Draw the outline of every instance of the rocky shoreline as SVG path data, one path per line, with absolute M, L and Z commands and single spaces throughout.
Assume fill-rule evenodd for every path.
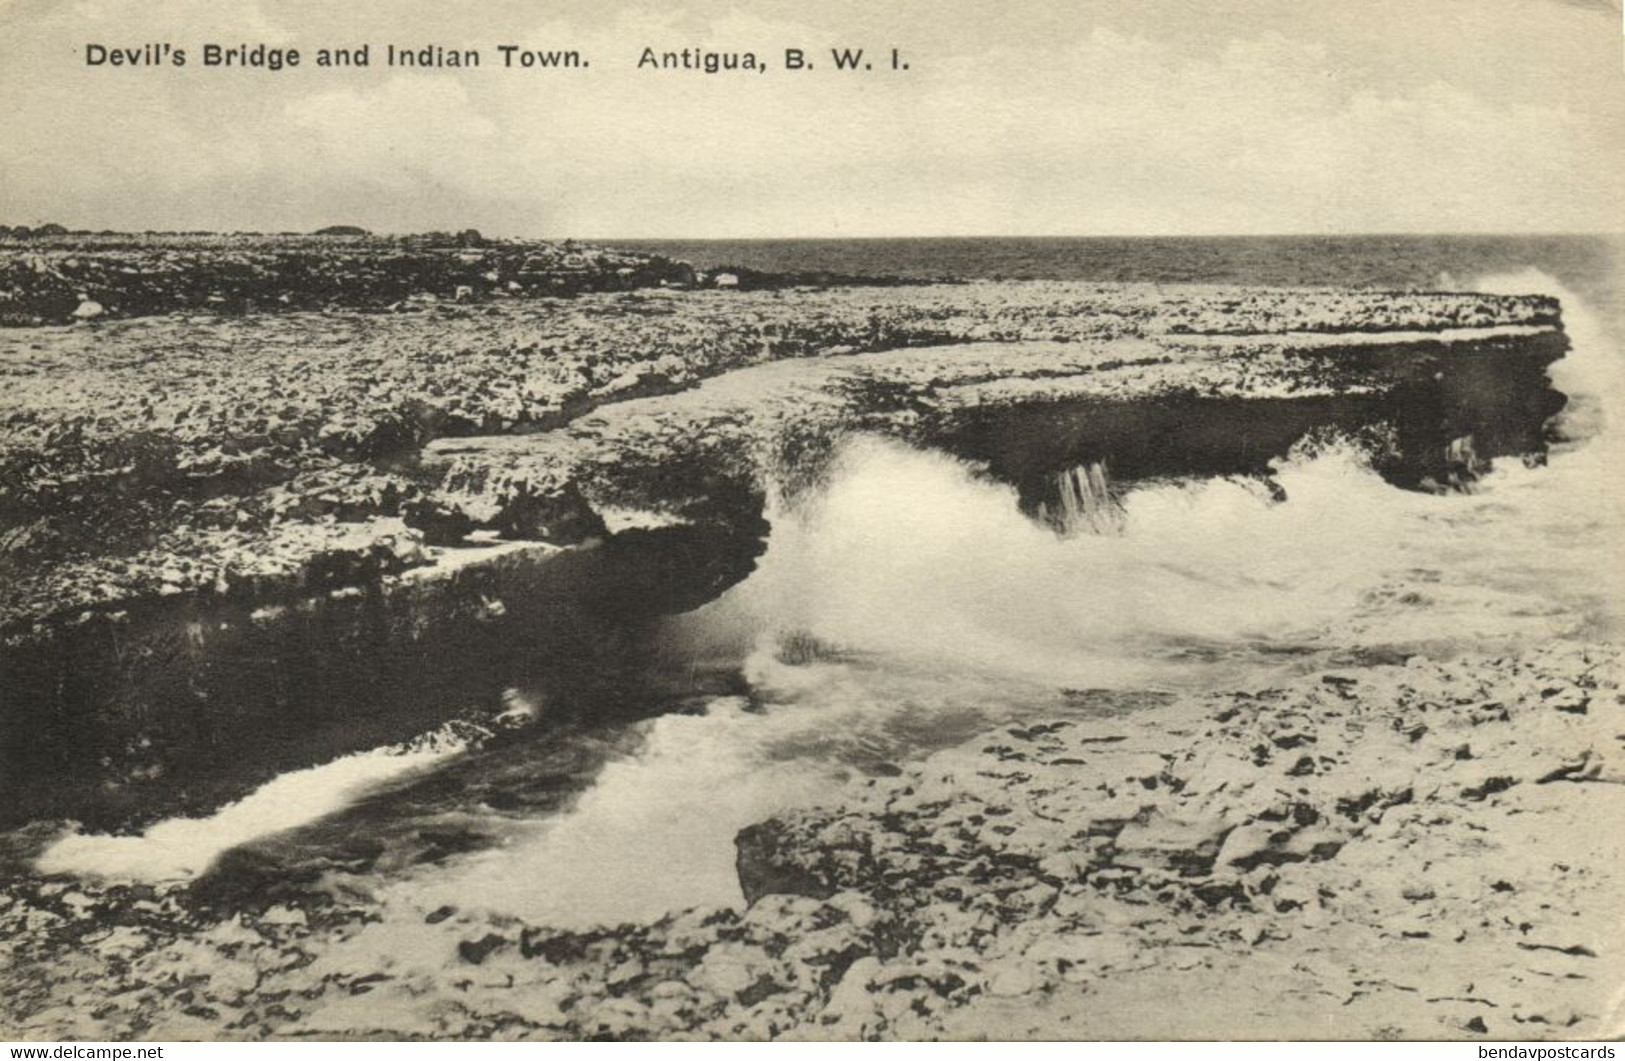
M 355 570 L 342 584 L 365 584 L 395 569 L 427 563 L 409 544 L 456 545 L 475 532 L 571 545 L 597 530 L 567 466 L 515 481 L 482 466 L 448 480 L 445 465 L 421 460 L 435 441 L 495 437 L 564 439 L 599 410 L 692 390 L 709 379 L 767 363 L 937 347 L 976 346 L 898 367 L 877 362 L 870 390 L 901 413 L 936 389 L 955 405 L 1015 406 L 1066 399 L 1373 393 L 1449 343 L 1464 351 L 1502 349 L 1542 366 L 1566 349 L 1557 302 L 1547 297 L 1029 282 L 742 292 L 653 290 L 477 305 L 429 305 L 414 313 L 192 313 L 75 326 L 1 329 L 0 564 L 8 577 L 0 597 L 0 638 L 24 637 L 35 627 L 144 598 L 243 593 L 272 597 L 298 587 L 318 558 L 348 556 Z M 347 535 L 377 543 L 371 550 L 330 540 Z
M 547 580 L 540 566 L 623 537 L 643 568 L 620 576 L 643 585 L 723 588 L 750 569 L 769 481 L 816 480 L 823 451 L 852 430 L 947 446 L 1021 483 L 1024 505 L 1036 507 L 1044 478 L 1073 457 L 1014 452 L 1009 441 L 1033 415 L 1083 459 L 1103 446 L 1152 451 L 1143 473 L 1258 471 L 1313 423 L 1364 428 L 1401 409 L 1394 450 L 1407 453 L 1402 486 L 1438 486 L 1461 472 L 1448 444 L 1473 434 L 1472 460 L 1540 452 L 1540 425 L 1560 404 L 1541 372 L 1568 347 L 1555 300 L 1539 297 L 1054 282 L 682 290 L 672 286 L 582 293 L 572 298 L 438 300 L 379 315 L 345 304 L 321 312 L 209 311 L 0 331 L 0 424 L 0 681 L 32 709 L 0 717 L 14 817 L 47 810 L 119 824 L 143 804 L 139 789 L 185 788 L 147 810 L 207 807 L 218 789 L 183 782 L 182 762 L 237 761 L 230 734 L 246 739 L 309 702 L 353 704 L 345 673 L 370 673 L 377 662 L 440 655 L 441 635 L 415 618 L 423 611 L 488 634 L 475 659 L 501 651 L 517 600 L 466 574 L 497 546 L 529 542 L 527 585 Z M 232 276 L 232 238 L 174 239 L 175 251 Z M 18 778 L 94 777 L 87 807 Z M 357 237 L 308 237 L 336 241 L 339 272 L 349 240 L 364 258 L 395 246 Z M 429 250 L 446 261 L 525 250 L 499 245 Z M 344 653 L 310 670 L 310 644 L 351 645 L 367 665 Z M 304 761 L 340 751 L 300 715 L 313 740 Z M 271 680 L 227 681 L 253 660 L 265 662 Z M 390 740 L 421 732 L 410 709 Z M 264 778 L 267 765 L 234 780 L 240 793 Z M 480 689 L 454 689 L 447 701 L 480 700 Z
M 316 888 L 225 907 L 208 885 L 96 887 L 81 881 L 16 878 L 3 887 L 4 1024 L 14 1036 L 49 1039 L 380 1038 L 704 1039 L 1139 1038 L 1603 1039 L 1621 1034 L 1616 992 L 1625 968 L 1616 914 L 1625 898 L 1621 837 L 1600 825 L 1625 812 L 1625 715 L 1619 653 L 1609 645 L 1558 643 L 1521 653 L 1326 671 L 1278 688 L 1166 698 L 1128 713 L 1005 727 L 887 776 L 852 781 L 825 805 L 753 825 L 737 838 L 744 909 L 689 909 L 650 923 L 567 932 L 470 909 L 419 909 L 355 891 L 338 871 Z
M 1594 823 L 1618 816 L 1625 780 L 1620 658 L 1576 617 L 1544 644 L 1492 656 L 1350 652 L 1287 684 L 1198 695 L 1146 692 L 1120 711 L 1082 689 L 1051 720 L 1004 727 L 920 761 L 878 763 L 813 807 L 755 822 L 736 839 L 741 903 L 598 928 L 533 924 L 496 911 L 419 903 L 371 859 L 326 858 L 286 878 L 250 844 L 184 882 L 131 885 L 44 874 L 37 858 L 71 821 L 114 832 L 220 808 L 281 774 L 438 733 L 467 749 L 502 741 L 511 686 L 531 681 L 580 714 L 640 710 L 620 689 L 574 698 L 639 648 L 661 615 L 693 610 L 749 576 L 771 533 L 768 500 L 816 490 L 842 439 L 865 434 L 947 452 L 996 482 L 1034 520 L 1108 462 L 1120 485 L 1183 476 L 1263 476 L 1316 432 L 1366 439 L 1375 475 L 1408 491 L 1466 491 L 1492 460 L 1543 461 L 1558 395 L 1546 370 L 1570 349 L 1556 299 L 1531 296 L 1065 282 L 797 286 L 793 278 L 699 278 L 680 263 L 462 238 L 399 243 L 342 235 L 258 244 L 227 237 L 92 240 L 43 253 L 34 236 L 0 245 L 13 313 L 0 308 L 0 463 L 0 821 L 0 1026 L 19 1037 L 62 1039 L 363 1038 L 1598 1038 L 1618 1035 L 1620 843 Z M 577 279 L 511 288 L 519 254 Z M 469 851 L 454 828 L 413 855 L 431 864 Z M 564 785 L 536 805 L 565 810 L 575 791 Z M 248 305 L 238 283 L 289 297 Z

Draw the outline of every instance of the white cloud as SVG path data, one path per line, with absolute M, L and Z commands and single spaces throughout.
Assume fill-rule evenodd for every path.
M 305 180 L 344 180 L 358 177 L 401 192 L 426 179 L 469 193 L 481 194 L 495 184 L 492 164 L 501 160 L 500 130 L 496 121 L 473 107 L 465 83 L 453 77 L 392 74 L 378 86 L 334 88 L 291 100 L 283 111 Z
M 391 229 L 472 224 L 493 230 L 547 229 L 587 235 L 1518 229 L 1613 227 L 1625 210 L 1618 155 L 1625 144 L 1625 97 L 1581 89 L 1614 70 L 1616 41 L 1596 39 L 1586 14 L 1562 8 L 1563 18 L 1474 22 L 1476 38 L 1457 39 L 1455 23 L 1418 16 L 1384 31 L 1281 16 L 1221 20 L 1205 35 L 1178 21 L 1105 3 L 1073 13 L 1067 32 L 1049 32 L 1055 10 L 1016 2 L 1000 20 L 979 8 L 964 14 L 832 5 L 829 12 L 726 5 L 594 13 L 567 3 L 538 23 L 528 5 L 495 4 L 473 27 L 438 5 L 356 13 L 278 5 L 274 19 L 255 3 L 164 5 L 165 22 L 224 27 L 238 38 L 315 43 L 474 43 L 486 51 L 487 67 L 472 71 L 388 72 L 303 70 L 280 75 L 85 71 L 60 57 L 90 30 L 136 34 L 142 9 L 120 0 L 81 0 L 57 6 L 0 47 L 0 94 L 22 103 L 0 117 L 0 137 L 28 149 L 0 156 L 0 178 L 21 213 L 85 223 L 299 227 L 347 219 Z M 911 46 L 916 68 L 908 75 L 650 73 L 632 68 L 642 46 L 753 51 L 777 64 L 782 47 Z M 495 43 L 582 48 L 594 69 L 572 74 L 493 70 Z M 1467 49 L 1552 63 L 1544 72 L 1474 63 Z

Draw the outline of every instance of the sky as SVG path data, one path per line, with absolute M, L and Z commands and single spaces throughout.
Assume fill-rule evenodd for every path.
M 488 234 L 584 238 L 1606 231 L 1625 229 L 1625 27 L 1615 0 L 1072 0 L 860 0 L 727 2 L 351 0 L 0 0 L 0 222 L 128 229 L 302 230 L 347 223 L 385 232 L 475 227 Z M 637 70 L 642 48 L 752 52 L 775 68 L 761 75 Z M 197 61 L 206 42 L 301 48 L 307 66 L 279 72 L 205 69 Z M 387 44 L 480 49 L 485 65 L 475 70 L 386 70 L 378 53 Z M 84 48 L 167 41 L 189 52 L 186 68 L 88 67 Z M 496 44 L 582 51 L 592 66 L 580 71 L 501 70 Z M 315 48 L 365 43 L 374 50 L 371 68 L 322 70 L 310 65 Z M 864 48 L 879 70 L 861 75 L 826 68 L 830 47 Z M 778 70 L 785 47 L 806 49 L 814 71 Z M 893 46 L 910 65 L 906 73 L 884 69 Z

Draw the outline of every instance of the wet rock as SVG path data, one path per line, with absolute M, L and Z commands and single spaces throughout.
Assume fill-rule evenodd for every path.
M 495 952 L 511 945 L 511 941 L 500 935 L 492 933 L 475 940 L 465 940 L 458 944 L 458 953 L 464 962 L 477 965 L 482 963 Z
M 1473 771 L 1458 779 L 1457 791 L 1461 799 L 1471 801 L 1482 801 L 1498 793 L 1504 792 L 1518 783 L 1518 779 L 1512 775 L 1496 771 L 1503 764 L 1484 764 L 1481 768 Z
M 835 894 L 836 886 L 825 867 L 810 859 L 780 823 L 772 821 L 746 827 L 735 836 L 736 868 L 746 903 L 754 903 L 764 896 L 775 894 L 803 895 L 823 899 Z
M 1157 809 L 1143 821 L 1130 822 L 1117 836 L 1115 842 L 1118 852 L 1117 861 L 1122 864 L 1192 875 L 1204 874 L 1213 863 L 1232 828 L 1228 821 L 1214 818 L 1183 818 Z
M 424 497 L 408 502 L 402 509 L 402 518 L 406 525 L 420 532 L 426 544 L 440 546 L 456 545 L 461 543 L 481 525 L 459 507 L 442 499 Z

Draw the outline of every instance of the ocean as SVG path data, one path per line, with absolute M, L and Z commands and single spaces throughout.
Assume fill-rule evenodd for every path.
M 1528 236 L 1470 235 L 1250 236 L 1238 237 L 1123 237 L 686 240 L 611 240 L 608 245 L 686 260 L 704 269 L 743 267 L 767 271 L 932 279 L 1038 279 L 1168 283 L 1239 283 L 1275 286 L 1330 285 L 1393 289 L 1455 289 L 1475 276 L 1536 268 L 1599 306 L 1614 294 L 1610 281 L 1625 245 L 1620 236 L 1552 235 Z

